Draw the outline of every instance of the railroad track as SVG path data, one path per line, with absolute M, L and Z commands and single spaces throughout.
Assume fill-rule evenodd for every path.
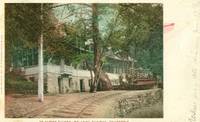
M 61 104 L 61 105 L 53 107 L 51 105 L 51 108 L 47 108 L 47 109 L 37 113 L 37 115 L 31 117 L 51 118 L 88 118 L 92 116 L 95 110 L 95 108 L 105 100 L 110 98 L 121 94 L 125 92 L 97 92 L 99 93 L 95 93 L 81 99 L 75 102 L 68 104 L 64 104 L 64 101 L 61 102 L 63 102 L 62 104 L 58 102 L 55 104 Z M 66 101 L 66 98 L 65 99 Z

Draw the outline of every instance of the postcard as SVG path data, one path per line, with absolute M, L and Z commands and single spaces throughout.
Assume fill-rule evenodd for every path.
M 2 122 L 144 122 L 148 121 L 157 122 L 198 122 L 200 119 L 200 81 L 200 12 L 200 1 L 179 0 L 175 1 L 171 0 L 164 1 L 158 0 L 113 0 L 109 1 L 87 0 L 68 1 L 60 0 L 31 0 L 25 1 L 19 0 L 9 1 L 3 0 L 0 5 L 1 12 L 0 27 L 0 44 L 1 48 L 0 53 L 0 75 L 0 118 Z

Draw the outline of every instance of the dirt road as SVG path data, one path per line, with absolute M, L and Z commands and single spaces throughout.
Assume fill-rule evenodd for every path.
M 110 111 L 112 106 L 115 102 L 116 99 L 126 94 L 137 94 L 143 92 L 147 92 L 145 91 L 102 91 L 104 92 L 90 93 L 85 92 L 83 93 L 79 93 L 63 94 L 51 96 L 45 96 L 45 102 L 41 103 L 37 101 L 37 96 L 6 96 L 6 117 L 11 117 L 11 118 L 15 117 L 28 118 L 89 118 L 102 117 L 100 118 L 107 117 L 111 117 L 112 111 Z

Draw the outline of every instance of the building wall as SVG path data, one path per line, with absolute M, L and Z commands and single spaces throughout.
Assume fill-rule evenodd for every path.
M 45 65 L 44 68 L 44 83 L 46 83 L 47 87 L 47 92 L 53 94 L 61 93 L 78 92 L 86 92 L 90 90 L 89 82 L 90 78 L 91 80 L 90 71 L 86 70 L 73 69 L 71 68 L 69 72 L 69 66 L 66 66 L 67 69 L 65 70 L 68 75 L 69 76 L 63 77 L 61 77 L 60 68 L 60 66 L 58 65 Z M 29 67 L 25 69 L 25 77 L 29 78 L 32 77 L 37 83 L 38 79 L 38 67 L 36 66 L 34 67 Z M 115 85 L 117 81 L 118 83 L 119 76 L 118 74 L 108 73 L 107 73 L 111 81 L 113 81 L 111 85 Z M 94 74 L 93 75 L 94 77 Z
M 47 73 L 47 79 L 46 77 L 47 81 L 46 80 L 47 84 L 47 92 L 50 93 L 59 93 L 58 78 L 59 75 L 54 73 Z
M 48 93 L 63 93 L 78 92 L 89 91 L 90 89 L 89 83 L 90 77 L 77 76 L 63 77 L 63 78 L 59 75 L 54 73 L 50 73 L 48 72 L 46 76 L 47 77 L 46 79 L 47 85 L 47 89 Z M 81 90 L 82 88 L 83 90 L 83 91 Z
M 72 80 L 74 84 L 74 90 L 77 91 L 81 92 L 81 81 L 82 83 L 82 87 L 83 91 L 89 91 L 90 87 L 89 86 L 89 79 L 91 78 L 87 77 L 83 77 L 73 76 Z

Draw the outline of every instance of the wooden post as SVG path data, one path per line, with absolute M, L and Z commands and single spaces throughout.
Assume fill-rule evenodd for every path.
M 44 85 L 43 81 L 44 83 L 43 79 L 44 81 L 43 74 L 43 29 L 41 26 L 41 33 L 39 41 L 39 46 L 38 50 L 39 54 L 38 57 L 39 55 L 38 60 L 39 69 L 38 84 L 38 98 L 40 102 L 43 102 L 44 100 L 43 95 L 44 97 L 43 92 L 43 85 Z M 40 16 L 41 22 L 43 25 L 43 4 L 41 4 L 41 14 Z

